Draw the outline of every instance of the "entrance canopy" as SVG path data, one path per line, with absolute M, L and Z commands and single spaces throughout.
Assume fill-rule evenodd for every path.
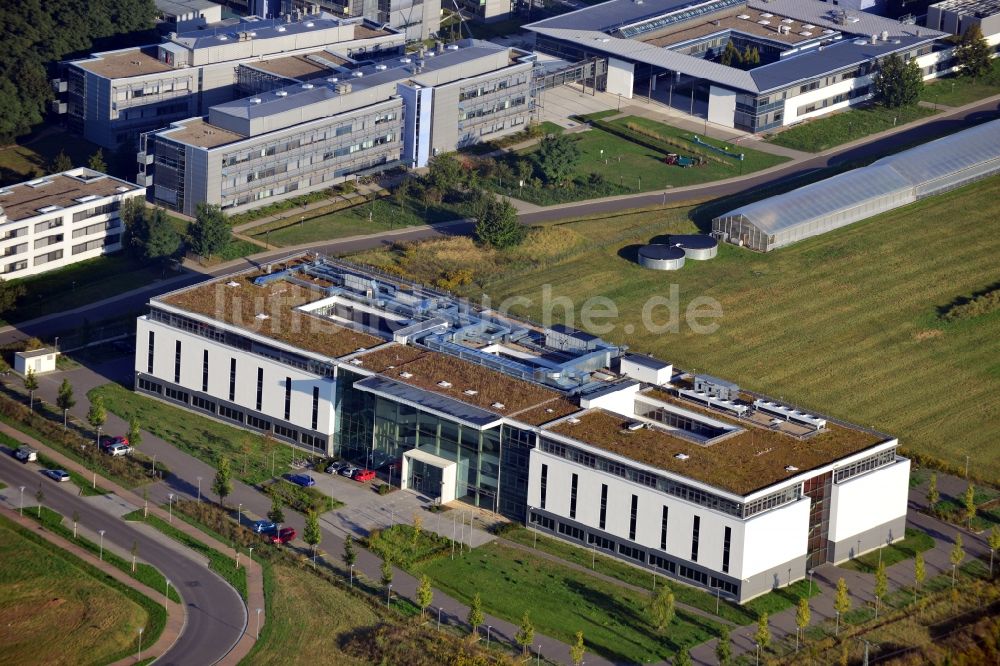
M 439 499 L 440 503 L 444 504 L 455 500 L 457 487 L 457 463 L 435 455 L 417 448 L 404 452 L 402 461 L 401 488 L 425 495 L 433 499 Z

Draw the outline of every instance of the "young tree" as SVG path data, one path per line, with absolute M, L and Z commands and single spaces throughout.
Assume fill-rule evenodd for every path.
M 67 428 L 68 411 L 76 404 L 73 388 L 68 379 L 64 378 L 58 391 L 56 402 L 57 406 L 62 410 L 64 419 L 64 432 Z
M 78 523 L 80 519 L 80 516 L 77 510 L 74 510 L 72 515 L 73 529 L 73 538 L 76 539 L 77 537 L 77 531 Z
M 498 200 L 494 195 L 486 195 L 482 198 L 484 205 L 478 218 L 475 229 L 476 238 L 482 244 L 499 249 L 503 249 L 515 246 L 521 243 L 525 236 L 526 230 L 517 217 L 517 211 L 508 199 Z
M 918 552 L 915 557 L 914 566 L 914 600 L 916 604 L 918 590 L 922 585 L 926 576 L 926 571 L 923 552 Z
M 272 504 L 267 516 L 270 521 L 274 523 L 283 523 L 285 520 L 285 516 L 283 510 L 283 505 L 281 499 L 275 494 L 272 498 Z
M 231 476 L 231 466 L 228 457 L 224 457 L 219 460 L 218 468 L 212 484 L 213 491 L 219 498 L 220 504 L 225 508 L 225 498 L 231 494 L 233 489 L 233 484 Z
M 743 50 L 742 57 L 742 63 L 745 68 L 748 68 L 752 63 L 752 51 L 751 47 L 748 43 Z
M 874 592 L 876 599 L 876 605 L 875 616 L 878 617 L 879 608 L 882 600 L 888 592 L 888 580 L 885 563 L 880 560 L 875 575 L 875 581 Z
M 419 540 L 422 530 L 422 517 L 414 512 L 413 518 L 412 533 L 412 544 L 415 548 Z
M 990 550 L 990 564 L 989 573 L 991 579 L 993 576 L 993 564 L 995 551 L 1000 550 L 1000 526 L 994 525 L 991 530 L 987 539 Z
M 811 613 L 809 603 L 809 599 L 805 597 L 800 598 L 796 613 L 796 653 L 799 648 L 800 632 L 809 626 Z
M 937 486 L 937 482 L 936 473 L 932 473 L 929 480 L 927 493 L 926 497 L 929 510 L 934 511 L 936 510 L 936 506 L 940 500 L 940 495 Z
M 306 517 L 306 521 L 303 534 L 304 541 L 311 547 L 312 553 L 313 564 L 315 567 L 316 547 L 321 543 L 322 535 L 316 511 L 309 511 Z
M 95 153 L 91 155 L 88 161 L 88 168 L 103 173 L 107 173 L 108 168 L 103 155 L 103 149 L 99 148 Z
M 493 174 L 497 181 L 501 189 L 506 181 L 508 188 L 514 185 L 515 173 L 509 164 L 505 161 L 498 162 Z
M 152 215 L 148 217 L 146 224 L 146 237 L 140 240 L 143 250 L 143 256 L 148 260 L 158 260 L 165 261 L 176 255 L 180 249 L 182 240 L 178 232 L 170 222 L 162 210 L 156 209 Z
M 5 313 L 15 308 L 19 299 L 26 294 L 26 288 L 20 284 L 12 284 L 8 281 L 0 280 L 0 314 Z
M 463 177 L 463 171 L 461 163 L 452 155 L 445 154 L 432 157 L 428 164 L 427 182 L 433 187 L 445 193 L 457 188 L 461 184 Z
M 673 619 L 675 612 L 675 600 L 672 591 L 668 585 L 664 584 L 660 588 L 651 601 L 649 607 L 649 611 L 651 623 L 658 632 L 662 632 Z
M 768 621 L 768 613 L 762 613 L 758 620 L 758 626 L 754 636 L 755 643 L 761 651 L 765 650 L 769 647 L 771 640 L 771 634 Z
M 528 611 L 524 611 L 519 627 L 515 635 L 515 642 L 522 647 L 522 655 L 526 655 L 534 640 L 535 631 Z
M 748 68 L 753 67 L 759 65 L 761 61 L 760 56 L 759 50 L 756 46 L 751 49 L 751 54 L 750 59 L 748 64 Z
M 41 516 L 42 506 L 45 495 L 40 485 L 35 495 L 35 497 L 38 503 L 37 512 L 38 518 L 42 517 Z
M 387 586 L 391 584 L 393 580 L 394 573 L 390 559 L 387 557 L 383 559 L 381 566 L 381 577 L 380 579 L 383 586 Z
M 681 647 L 678 651 L 673 660 L 673 666 L 692 666 L 692 661 L 688 647 Z
M 970 483 L 967 487 L 964 496 L 964 517 L 971 530 L 971 521 L 976 515 L 976 506 L 974 485 Z
M 53 173 L 60 173 L 72 169 L 73 165 L 71 160 L 62 148 L 54 159 L 50 167 L 50 171 Z
M 132 559 L 132 565 L 131 569 L 134 574 L 136 570 L 136 563 L 138 551 L 138 545 L 137 541 L 133 541 L 132 548 L 131 546 L 130 552 Z
M 467 620 L 472 629 L 472 634 L 477 634 L 479 626 L 481 626 L 485 620 L 480 594 L 477 592 L 474 597 L 469 610 Z
M 987 75 L 991 68 L 990 48 L 978 24 L 972 23 L 964 32 L 958 44 L 953 51 L 959 67 L 959 74 L 976 79 Z
M 353 544 L 353 539 L 351 535 L 348 534 L 344 542 L 344 550 L 342 558 L 346 566 L 350 567 L 356 563 L 356 553 Z
M 189 233 L 191 249 L 196 254 L 206 258 L 219 253 L 227 246 L 231 237 L 231 230 L 225 215 L 219 205 L 199 203 L 197 207 L 195 223 L 191 225 Z
M 431 605 L 433 601 L 433 591 L 429 577 L 425 574 L 423 574 L 420 579 L 420 583 L 417 589 L 417 601 L 421 611 L 421 618 L 423 618 L 427 607 Z
M 915 58 L 906 63 L 899 54 L 892 54 L 879 62 L 874 78 L 874 91 L 876 100 L 883 106 L 887 108 L 894 108 L 915 105 L 923 88 L 922 75 Z
M 534 166 L 531 160 L 524 158 L 518 158 L 514 166 L 515 173 L 520 185 L 521 183 L 525 183 L 532 178 L 534 171 Z
M 88 411 L 87 418 L 88 423 L 95 429 L 98 439 L 100 436 L 100 431 L 106 421 L 107 415 L 102 396 L 97 395 L 91 401 L 90 407 Z
M 581 154 L 576 142 L 573 138 L 567 135 L 549 135 L 540 142 L 538 150 L 534 153 L 537 167 L 547 184 L 553 186 L 560 185 L 569 179 L 580 160 Z
M 33 369 L 28 369 L 23 379 L 25 389 L 29 392 L 29 407 L 32 412 L 33 410 L 34 393 L 39 387 L 38 379 Z
M 575 634 L 575 640 L 574 644 L 570 646 L 570 655 L 573 666 L 581 666 L 586 653 L 585 648 L 583 632 L 578 630 Z
M 730 666 L 732 662 L 732 644 L 728 626 L 722 626 L 715 650 L 715 654 L 720 666 Z
M 839 636 L 839 622 L 841 615 L 849 611 L 851 607 L 851 602 L 848 587 L 844 578 L 840 577 L 837 582 L 836 593 L 834 602 L 834 606 L 837 617 L 837 623 L 836 632 Z
M 721 64 L 727 66 L 740 67 L 742 64 L 742 56 L 739 51 L 735 46 L 731 40 L 726 45 L 721 56 Z
M 122 242 L 124 247 L 138 255 L 142 256 L 142 246 L 139 240 L 146 237 L 146 214 L 145 199 L 141 197 L 131 197 L 121 202 L 119 213 L 124 229 Z
M 957 533 L 953 547 L 950 552 L 949 559 L 953 567 L 953 574 L 952 583 L 954 588 L 955 582 L 955 575 L 957 567 L 962 563 L 965 558 L 965 554 L 963 546 L 963 542 L 961 533 Z
M 128 437 L 129 445 L 134 448 L 138 448 L 142 442 L 142 437 L 140 423 L 136 417 L 129 418 L 129 428 L 127 436 Z

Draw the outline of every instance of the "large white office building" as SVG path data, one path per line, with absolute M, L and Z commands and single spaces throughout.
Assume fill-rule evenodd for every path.
M 896 438 L 796 408 L 712 377 L 685 373 L 657 359 L 631 354 L 592 335 L 560 326 L 543 327 L 472 307 L 445 294 L 338 261 L 308 255 L 151 299 L 149 313 L 139 319 L 135 366 L 136 390 L 201 414 L 274 437 L 313 452 L 344 457 L 377 469 L 401 461 L 392 483 L 446 502 L 460 501 L 522 521 L 555 536 L 741 602 L 804 577 L 816 565 L 843 560 L 904 537 L 909 461 L 898 454 Z
M 5 280 L 39 274 L 122 249 L 122 225 L 118 212 L 122 201 L 132 197 L 144 197 L 146 188 L 85 168 L 75 169 L 0 188 L 0 275 Z

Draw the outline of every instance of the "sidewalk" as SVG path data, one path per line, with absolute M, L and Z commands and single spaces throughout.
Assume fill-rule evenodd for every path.
M 61 549 L 66 551 L 122 584 L 134 589 L 151 600 L 158 602 L 163 596 L 160 591 L 154 590 L 132 578 L 112 565 L 100 560 L 87 550 L 68 540 L 43 528 L 35 521 L 30 518 L 20 516 L 17 511 L 0 505 L 0 514 L 24 528 L 41 537 Z M 166 604 L 167 616 L 164 628 L 156 642 L 148 646 L 142 646 L 143 656 L 152 657 L 164 654 L 178 639 L 186 623 L 186 608 L 182 605 L 169 600 Z M 123 666 L 136 663 L 135 657 L 131 655 L 113 663 L 113 666 Z

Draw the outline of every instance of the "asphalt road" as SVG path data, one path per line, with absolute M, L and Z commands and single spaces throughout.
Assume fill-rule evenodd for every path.
M 172 548 L 99 507 L 95 501 L 79 497 L 73 484 L 57 484 L 41 474 L 39 466 L 17 462 L 6 448 L 0 454 L 0 475 L 16 496 L 18 486 L 26 486 L 26 503 L 35 504 L 34 493 L 40 483 L 45 495 L 44 506 L 70 517 L 75 509 L 80 515 L 80 526 L 94 531 L 105 529 L 105 544 L 114 544 L 123 552 L 128 552 L 134 542 L 142 559 L 160 570 L 177 590 L 186 606 L 187 620 L 178 640 L 156 663 L 167 665 L 214 664 L 226 655 L 238 641 L 246 624 L 246 608 L 238 594 L 220 577 L 208 569 L 206 562 L 179 544 Z
M 583 216 L 618 213 L 630 209 L 677 203 L 698 199 L 708 200 L 733 195 L 746 190 L 770 188 L 805 176 L 817 170 L 887 154 L 998 116 L 1000 104 L 993 100 L 959 112 L 943 112 L 940 117 L 892 135 L 790 164 L 777 170 L 736 180 L 673 192 L 669 191 L 638 195 L 624 199 L 587 202 L 521 214 L 520 219 L 525 224 L 531 225 Z M 141 310 L 151 297 L 236 270 L 230 267 L 205 274 L 191 272 L 185 279 L 165 285 L 154 284 L 138 292 L 125 295 L 111 303 L 51 318 L 36 324 L 19 325 L 17 329 L 0 334 L 0 344 L 6 344 L 28 336 L 51 339 L 65 331 L 75 330 L 84 319 L 99 321 L 123 312 Z M 448 223 L 432 228 L 421 228 L 350 240 L 335 240 L 309 248 L 320 253 L 333 255 L 353 253 L 397 242 L 420 240 L 437 236 L 471 235 L 474 225 L 470 223 Z M 293 250 L 277 250 L 265 256 L 272 259 L 291 254 Z

